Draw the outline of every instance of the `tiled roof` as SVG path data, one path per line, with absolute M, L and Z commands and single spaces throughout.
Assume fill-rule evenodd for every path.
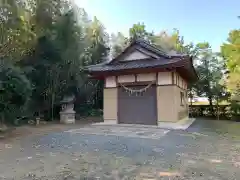
M 138 39 L 136 40 L 131 44 L 137 44 L 144 48 L 157 54 L 160 56 L 164 56 L 168 58 L 172 57 L 169 55 L 171 54 L 169 54 L 165 51 L 157 47 L 153 44 L 151 44 L 146 41 L 142 39 Z
M 105 71 L 111 71 L 122 70 L 131 69 L 146 68 L 157 67 L 173 65 L 183 60 L 179 58 L 174 58 L 170 59 L 164 58 L 155 59 L 151 58 L 153 59 L 145 59 L 139 60 L 125 61 L 117 62 L 113 64 L 103 64 L 93 65 L 88 67 L 90 71 L 96 72 Z
M 184 54 L 178 52 L 174 50 L 167 51 L 160 48 L 153 44 L 151 44 L 145 40 L 141 39 L 139 39 L 135 40 L 132 44 L 137 44 L 144 48 L 153 52 L 161 56 L 164 56 L 168 58 L 177 57 L 183 57 L 188 55 Z M 131 47 L 131 44 L 130 45 Z
M 99 64 L 88 66 L 87 69 L 89 71 L 110 71 L 127 69 L 140 68 L 144 68 L 158 66 L 170 64 L 181 60 L 181 58 L 187 55 L 180 54 L 175 51 L 165 52 L 164 50 L 160 49 L 154 45 L 142 39 L 137 39 L 129 45 L 123 52 L 122 54 L 126 52 L 128 48 L 134 45 L 138 45 L 143 48 L 156 54 L 159 58 L 157 59 L 151 58 L 153 59 L 147 59 L 131 61 L 121 62 L 115 61 L 118 57 L 110 61 L 104 62 Z
M 88 66 L 86 69 L 86 71 L 92 74 L 96 73 L 120 71 L 125 70 L 137 69 L 156 68 L 176 68 L 183 67 L 181 73 L 188 75 L 194 78 L 198 78 L 194 68 L 192 64 L 192 61 L 190 57 L 184 54 L 180 54 L 175 51 L 166 52 L 158 48 L 154 45 L 149 43 L 145 40 L 137 39 L 128 46 L 119 56 L 114 59 L 113 60 L 94 65 Z M 142 48 L 155 54 L 157 58 L 151 57 L 144 59 L 139 60 L 123 61 L 119 61 L 124 53 L 128 52 L 129 48 L 133 47 L 135 45 L 139 46 Z M 136 49 L 139 47 L 135 47 Z

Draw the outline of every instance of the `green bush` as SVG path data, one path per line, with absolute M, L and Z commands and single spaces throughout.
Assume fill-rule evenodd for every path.
M 240 102 L 236 101 L 232 101 L 231 104 L 232 118 L 233 120 L 240 121 Z
M 14 66 L 6 61 L 1 60 L 0 73 L 0 106 L 1 120 L 5 123 L 13 123 L 17 117 L 21 115 L 25 110 L 24 108 L 28 100 L 31 95 L 31 84 L 24 74 L 23 74 L 19 68 Z

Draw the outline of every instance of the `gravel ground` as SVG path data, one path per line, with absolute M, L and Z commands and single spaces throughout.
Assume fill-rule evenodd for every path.
M 173 180 L 182 179 L 208 180 L 206 179 L 223 180 L 239 179 L 240 175 L 240 133 L 239 129 L 240 125 L 237 123 L 221 121 L 210 121 L 198 120 L 186 131 L 175 131 L 157 130 L 153 128 L 145 129 L 141 129 L 129 128 L 131 129 L 113 127 L 114 131 L 109 129 L 109 127 L 86 127 L 79 130 L 71 130 L 47 134 L 47 135 L 36 136 L 32 135 L 4 145 L 1 150 L 0 155 L 0 179 L 34 180 L 39 179 L 58 180 L 101 179 L 105 180 L 140 179 L 150 180 L 159 179 Z

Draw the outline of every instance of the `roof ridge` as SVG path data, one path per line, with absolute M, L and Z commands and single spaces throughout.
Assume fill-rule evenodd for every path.
M 136 39 L 135 42 L 139 44 L 140 46 L 142 42 L 143 43 L 148 46 L 152 48 L 159 53 L 164 56 L 171 57 L 171 56 L 166 53 L 168 52 L 166 52 L 163 50 L 162 50 L 156 46 L 156 45 L 145 40 L 140 38 Z
M 124 49 L 119 55 L 112 59 L 108 61 L 104 62 L 104 64 L 110 64 L 120 57 L 124 53 L 133 46 L 135 45 L 139 45 L 140 47 L 144 48 L 149 51 L 152 51 L 150 52 L 157 54 L 155 55 L 160 56 L 168 59 L 174 57 L 183 57 L 184 55 L 179 54 L 171 52 L 171 53 L 164 51 L 164 49 L 159 48 L 153 43 L 147 41 L 147 40 L 140 38 L 136 38 L 135 40 L 131 41 L 130 42 L 127 47 L 124 48 Z
M 157 47 L 157 45 L 153 43 L 149 42 L 144 39 L 140 38 L 136 39 L 136 42 L 141 44 L 141 43 L 145 43 L 144 44 L 153 48 L 157 51 L 163 55 L 164 55 L 170 58 L 173 57 L 180 57 L 187 56 L 187 54 L 179 52 L 180 51 L 175 50 L 171 50 L 167 52 L 164 49 Z

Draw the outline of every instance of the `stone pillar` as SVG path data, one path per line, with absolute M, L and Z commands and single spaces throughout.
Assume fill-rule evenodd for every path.
M 62 107 L 62 111 L 60 113 L 60 123 L 67 124 L 74 124 L 75 122 L 75 111 L 72 109 L 74 109 L 74 105 L 72 104 L 67 104 L 66 106 L 66 104 Z

